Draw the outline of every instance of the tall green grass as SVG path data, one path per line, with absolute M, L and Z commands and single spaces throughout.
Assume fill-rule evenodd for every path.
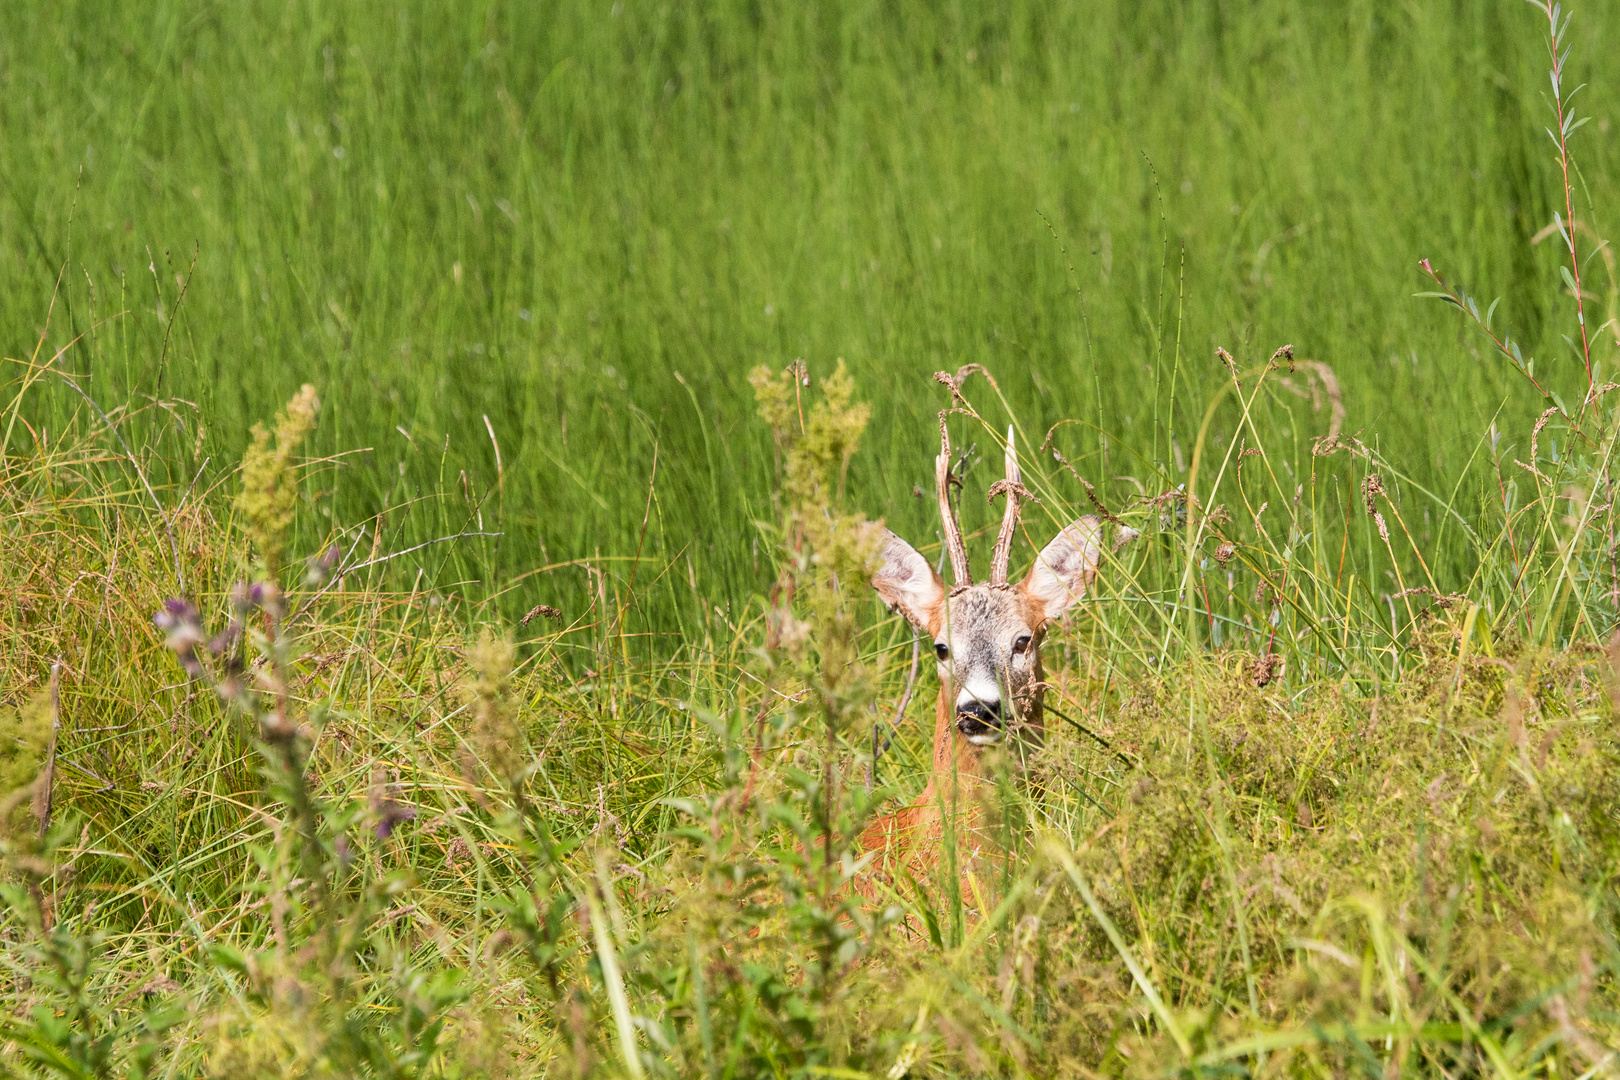
M 479 597 L 509 589 L 510 614 L 548 600 L 576 610 L 588 591 L 585 557 L 627 580 L 635 551 L 669 569 L 635 609 L 655 630 L 692 632 L 706 601 L 736 608 L 769 577 L 751 523 L 768 515 L 769 449 L 747 401 L 746 370 L 803 356 L 819 372 L 842 355 L 876 414 L 850 483 L 863 509 L 925 537 L 931 510 L 908 494 L 928 471 L 932 370 L 987 363 L 1028 432 L 1073 419 L 1058 444 L 1112 504 L 1181 483 L 1204 402 L 1223 383 L 1216 343 L 1253 362 L 1284 341 L 1338 373 L 1352 431 L 1475 521 L 1500 507 L 1480 432 L 1518 432 L 1539 409 L 1442 311 L 1413 300 L 1428 255 L 1464 284 L 1505 296 L 1499 314 L 1566 398 L 1576 383 L 1557 296 L 1535 286 L 1557 272 L 1555 245 L 1527 241 L 1552 220 L 1554 173 L 1542 143 L 1544 65 L 1532 7 L 1506 4 L 1001 6 L 996 13 L 909 3 L 825 7 L 439 5 L 115 4 L 9 4 L 0 16 L 0 247 L 0 338 L 9 357 L 32 353 L 53 285 L 62 283 L 41 359 L 84 334 L 55 364 L 102 404 L 158 400 L 126 424 L 169 492 L 212 483 L 240 456 L 249 422 L 308 380 L 329 402 L 319 450 L 350 455 L 324 473 L 308 535 L 377 515 L 389 549 L 464 530 L 506 535 L 436 547 L 419 563 L 429 587 L 474 580 Z M 1586 82 L 1596 121 L 1583 130 L 1577 216 L 1613 200 L 1610 45 L 1620 14 L 1594 3 L 1583 7 L 1570 85 Z M 1259 429 L 1304 443 L 1327 419 L 1288 394 L 1255 402 Z M 50 380 L 26 402 L 34 426 L 59 431 L 84 403 Z M 1432 517 L 1421 525 L 1448 590 L 1473 569 L 1470 557 Z M 641 524 L 655 454 L 660 466 L 645 540 Z

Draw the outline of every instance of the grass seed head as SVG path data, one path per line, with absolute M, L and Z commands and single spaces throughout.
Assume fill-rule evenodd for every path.
M 314 386 L 306 384 L 289 401 L 277 420 L 272 447 L 271 433 L 257 423 L 252 430 L 252 443 L 244 456 L 241 469 L 242 489 L 236 501 L 236 509 L 243 519 L 244 529 L 258 554 L 266 577 L 274 581 L 282 563 L 286 535 L 293 521 L 297 495 L 297 479 L 292 469 L 292 456 L 313 427 L 320 404 Z
M 523 738 L 516 720 L 516 708 L 511 691 L 512 674 L 516 652 L 511 638 L 486 626 L 480 630 L 476 643 L 467 653 L 467 664 L 471 677 L 470 688 L 474 701 L 473 745 L 482 760 L 502 783 L 514 786 L 521 780 L 524 769 Z

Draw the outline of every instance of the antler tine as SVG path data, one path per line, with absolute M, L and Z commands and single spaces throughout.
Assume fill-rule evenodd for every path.
M 936 484 L 945 546 L 949 554 L 956 584 L 960 586 L 972 583 L 966 549 L 959 524 L 951 507 L 949 496 L 949 486 L 951 463 L 951 451 L 946 423 L 946 413 L 940 412 L 941 452 L 936 459 Z
M 994 549 L 989 583 L 994 585 L 1007 583 L 1011 543 L 1019 520 L 1020 508 L 1021 476 L 1016 455 L 1014 428 L 1009 425 L 1005 455 L 1005 482 L 993 486 L 1003 489 L 1007 500 L 1002 523 Z

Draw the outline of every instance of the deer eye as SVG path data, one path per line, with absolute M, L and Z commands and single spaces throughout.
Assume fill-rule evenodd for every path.
M 1028 635 L 1021 635 L 1015 641 L 1013 647 L 1014 654 L 1021 654 L 1025 652 L 1030 648 L 1032 638 Z
M 949 656 L 949 647 L 944 643 L 936 643 L 935 648 L 936 657 L 941 661 L 945 661 Z

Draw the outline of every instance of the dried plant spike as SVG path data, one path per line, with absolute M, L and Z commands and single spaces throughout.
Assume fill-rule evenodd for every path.
M 1275 681 L 1283 669 L 1285 661 L 1281 655 L 1268 653 L 1259 657 L 1250 665 L 1249 672 L 1253 685 L 1257 688 L 1262 688 Z
M 286 534 L 292 525 L 297 501 L 297 477 L 293 467 L 293 455 L 307 434 L 313 429 L 320 403 L 314 386 L 306 383 L 289 401 L 277 418 L 273 448 L 271 444 L 272 433 L 259 424 L 253 426 L 251 444 L 242 461 L 241 474 L 242 488 L 235 505 L 244 523 L 244 530 L 258 553 L 267 579 L 274 582 L 280 569 Z
M 501 782 L 515 788 L 521 783 L 525 762 L 522 731 L 517 721 L 517 708 L 511 692 L 512 673 L 516 657 L 515 648 L 509 636 L 484 626 L 480 631 L 477 641 L 466 655 L 474 720 L 470 741 L 484 762 Z
M 972 584 L 967 554 L 960 527 L 951 506 L 949 495 L 951 452 L 946 422 L 946 414 L 942 412 L 940 416 L 941 451 L 936 460 L 936 484 L 944 541 L 952 566 L 954 581 L 959 586 Z
M 1378 496 L 1383 495 L 1385 491 L 1381 478 L 1378 473 L 1369 473 L 1364 480 L 1362 485 L 1367 514 L 1377 516 L 1376 500 Z
M 993 553 L 989 583 L 993 585 L 1006 584 L 1011 544 L 1018 523 L 1020 510 L 1021 476 L 1017 460 L 1014 428 L 1009 424 L 1005 456 L 1005 484 L 999 486 L 1004 488 L 1007 501 L 1001 526 Z
M 1531 438 L 1531 466 L 1535 464 L 1539 456 L 1538 440 L 1541 432 L 1554 415 L 1560 410 L 1554 406 L 1548 408 L 1542 413 L 1533 427 Z
M 549 620 L 559 619 L 562 615 L 561 610 L 546 604 L 539 604 L 530 609 L 519 621 L 519 626 L 526 626 L 537 617 L 543 617 Z

